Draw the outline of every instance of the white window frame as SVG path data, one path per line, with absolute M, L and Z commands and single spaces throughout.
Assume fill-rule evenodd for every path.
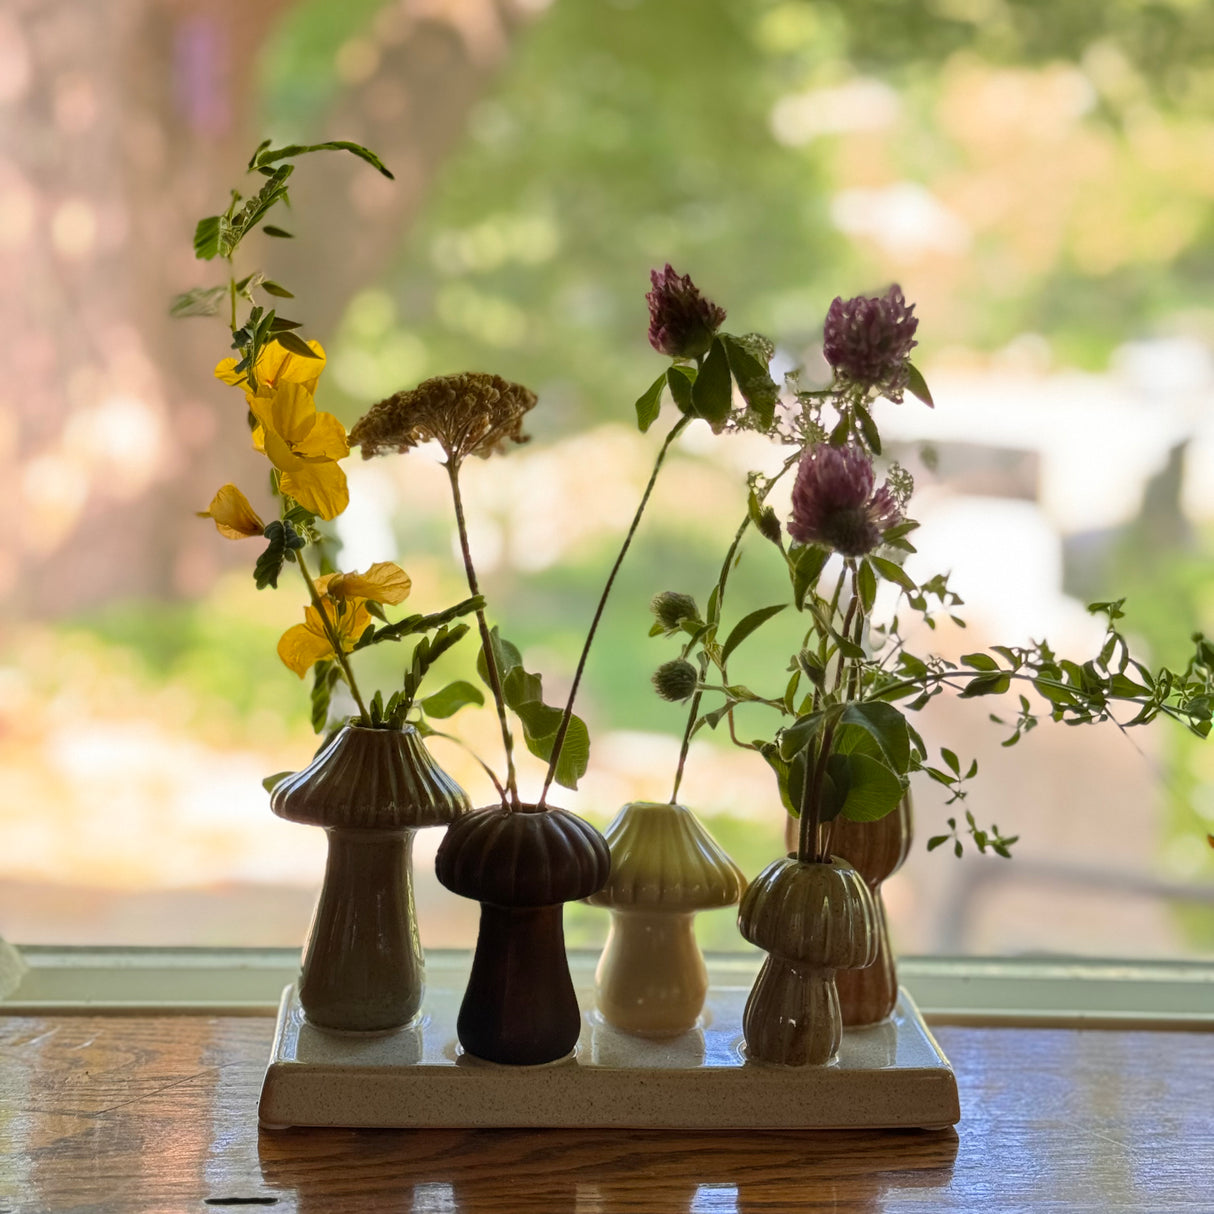
M 898 976 L 931 1023 L 956 1025 L 1214 1030 L 1214 963 L 1053 958 L 968 958 L 921 956 L 901 958 Z M 273 1016 L 282 990 L 298 975 L 299 951 L 292 949 L 125 948 L 32 946 L 21 950 L 27 969 L 18 988 L 0 1004 L 0 1016 L 64 1014 L 191 1014 Z M 709 954 L 709 974 L 714 985 L 749 985 L 758 969 L 759 953 Z M 471 955 L 466 950 L 430 950 L 427 955 L 427 981 L 431 984 L 463 984 Z M 598 951 L 580 950 L 569 953 L 575 983 L 591 986 Z

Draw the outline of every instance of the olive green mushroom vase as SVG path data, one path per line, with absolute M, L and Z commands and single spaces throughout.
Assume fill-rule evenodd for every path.
M 471 972 L 457 1020 L 457 1034 L 464 1051 L 478 1059 L 506 1065 L 538 1065 L 562 1059 L 574 1049 L 581 1031 L 581 1013 L 570 975 L 563 934 L 563 903 L 588 897 L 606 882 L 611 858 L 603 836 L 583 819 L 562 809 L 504 805 L 473 812 L 452 825 L 437 851 L 436 872 L 440 883 L 453 892 L 481 903 L 480 921 Z
M 611 910 L 610 932 L 596 971 L 596 1004 L 604 1020 L 619 1030 L 642 1036 L 675 1036 L 696 1026 L 708 989 L 707 970 L 693 931 L 696 912 L 736 904 L 746 884 L 742 873 L 688 808 L 672 803 L 634 802 L 625 805 L 604 832 L 611 854 L 611 874 L 607 883 L 586 902 Z
M 377 1032 L 405 1026 L 419 1013 L 424 987 L 424 963 L 415 914 L 411 856 L 415 830 L 454 822 L 471 807 L 465 793 L 434 761 L 414 727 L 383 729 L 346 725 L 324 746 L 306 768 L 276 783 L 271 796 L 271 810 L 280 817 L 326 829 L 328 856 L 323 883 L 303 957 L 298 994 L 307 1020 L 320 1028 L 350 1032 Z
M 768 953 L 742 1014 L 747 1056 L 756 1061 L 792 1066 L 823 1065 L 834 1059 L 842 1039 L 842 1024 L 835 980 L 836 970 L 866 967 L 875 960 L 878 944 L 878 924 L 871 892 L 861 875 L 846 861 L 834 855 L 826 862 L 803 862 L 792 854 L 767 866 L 749 886 L 740 905 L 739 926 L 742 936 Z

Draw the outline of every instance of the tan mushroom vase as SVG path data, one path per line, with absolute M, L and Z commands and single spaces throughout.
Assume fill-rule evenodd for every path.
M 611 876 L 604 887 L 585 901 L 612 911 L 609 935 L 596 972 L 597 1003 L 604 1020 L 622 1031 L 644 1036 L 672 1036 L 695 1027 L 708 990 L 707 970 L 693 931 L 695 912 L 736 904 L 746 883 L 739 869 L 686 807 L 668 803 L 635 802 L 625 805 L 604 832 L 611 854 Z
M 302 965 L 299 994 L 308 1021 L 321 1027 L 346 1031 L 380 1031 L 407 1025 L 419 1011 L 424 985 L 424 964 L 415 915 L 411 859 L 415 829 L 451 823 L 471 808 L 465 792 L 435 763 L 413 726 L 398 730 L 347 725 L 319 752 L 308 767 L 280 781 L 273 789 L 270 808 L 280 817 L 325 828 L 328 840 L 327 866 Z

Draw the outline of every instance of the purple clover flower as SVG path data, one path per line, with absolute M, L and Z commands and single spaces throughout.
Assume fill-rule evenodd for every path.
M 895 284 L 881 297 L 858 296 L 846 301 L 836 296 L 827 314 L 824 330 L 824 355 L 840 377 L 866 390 L 876 387 L 891 401 L 900 402 L 908 380 L 910 350 L 918 344 L 914 339 L 918 324 L 913 305 L 907 305 L 899 285 Z
M 650 313 L 649 340 L 655 350 L 671 358 L 693 358 L 708 352 L 714 335 L 726 318 L 726 311 L 711 301 L 702 297 L 689 276 L 680 276 L 668 262 L 663 271 L 651 270 L 652 291 L 646 295 Z
M 792 516 L 788 525 L 789 534 L 798 542 L 824 545 L 847 557 L 864 556 L 879 546 L 886 530 L 901 521 L 901 513 L 887 482 L 874 491 L 874 474 L 871 460 L 857 447 L 839 448 L 820 443 L 805 453 L 800 462 L 792 494 Z

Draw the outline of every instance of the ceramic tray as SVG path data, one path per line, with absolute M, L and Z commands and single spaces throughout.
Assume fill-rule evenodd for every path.
M 306 1024 L 294 985 L 284 991 L 259 1108 L 261 1126 L 274 1129 L 296 1126 L 423 1128 L 452 1127 L 588 1127 L 716 1129 L 765 1128 L 944 1128 L 960 1117 L 955 1075 L 905 989 L 890 1020 L 875 1027 L 847 1031 L 836 1062 L 824 1067 L 786 1068 L 748 1061 L 739 1024 L 750 984 L 729 973 L 716 973 L 699 1027 L 676 1038 L 646 1039 L 623 1034 L 603 1022 L 593 1007 L 593 958 L 581 958 L 571 965 L 584 1015 L 579 1045 L 568 1059 L 538 1067 L 502 1067 L 463 1054 L 454 1031 L 467 965 L 430 962 L 422 1014 L 412 1025 L 381 1035 L 335 1034 Z

